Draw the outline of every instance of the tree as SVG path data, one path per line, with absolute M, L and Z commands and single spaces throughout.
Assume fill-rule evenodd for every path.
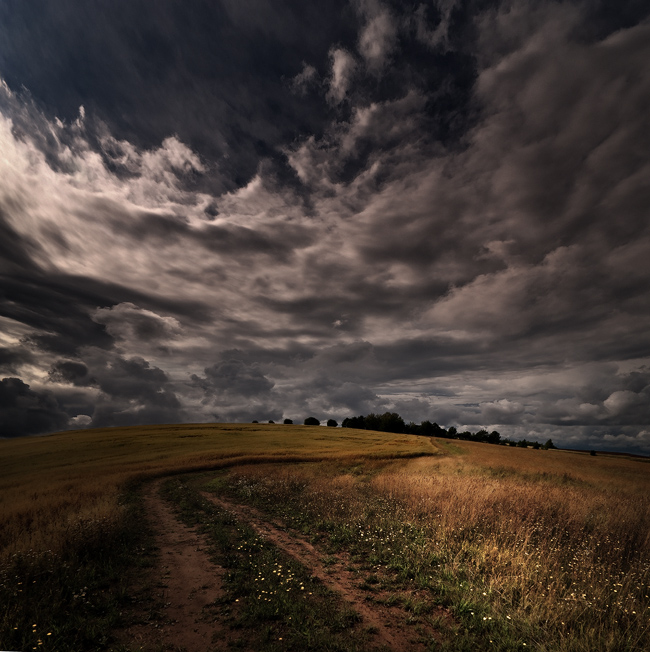
M 275 421 L 273 420 L 269 420 L 268 423 L 271 424 L 275 424 Z
M 452 438 L 456 438 L 457 436 L 457 431 L 456 427 L 452 426 L 449 429 L 448 427 L 447 433 L 448 437 Z
M 254 420 L 251 422 L 256 424 L 260 422 L 257 420 Z
M 304 425 L 308 425 L 319 426 L 321 421 L 312 416 L 308 417 L 304 420 Z
M 552 449 L 556 449 L 556 447 L 553 443 L 551 439 L 548 439 L 543 446 L 543 449 L 546 450 Z
M 345 418 L 342 423 L 342 427 L 347 428 L 366 429 L 365 417 L 363 415 L 359 415 L 361 416 Z
M 488 442 L 492 444 L 499 444 L 500 442 L 500 434 L 498 431 L 494 430 L 488 436 Z
M 372 413 L 365 417 L 365 425 L 366 429 L 385 432 L 400 433 L 404 433 L 406 429 L 406 425 L 400 414 L 387 412 L 386 413 L 379 415 Z
M 336 427 L 338 426 L 338 422 L 336 420 L 332 419 L 328 419 L 327 424 L 328 427 Z
M 283 422 L 285 425 L 289 425 L 293 424 L 293 423 L 292 419 L 286 418 L 285 418 Z

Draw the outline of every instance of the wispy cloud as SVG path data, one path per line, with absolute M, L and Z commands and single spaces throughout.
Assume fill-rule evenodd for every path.
M 650 53 L 648 23 L 636 20 L 603 34 L 601 23 L 581 5 L 510 3 L 475 14 L 447 1 L 409 14 L 390 3 L 366 2 L 340 9 L 345 20 L 323 24 L 327 39 L 302 41 L 279 23 L 253 21 L 229 3 L 226 14 L 245 42 L 256 29 L 263 35 L 249 62 L 234 42 L 232 70 L 219 69 L 222 93 L 213 106 L 223 122 L 211 132 L 204 105 L 215 89 L 208 70 L 190 74 L 176 49 L 172 25 L 155 23 L 170 47 L 155 95 L 169 93 L 176 112 L 178 75 L 187 79 L 188 97 L 209 147 L 185 124 L 151 140 L 139 126 L 150 111 L 153 121 L 170 119 L 145 102 L 129 129 L 95 100 L 60 120 L 40 101 L 3 83 L 0 95 L 0 251 L 3 279 L 1 365 L 12 424 L 20 423 L 16 395 L 38 406 L 48 429 L 183 420 L 331 417 L 395 408 L 410 420 L 432 419 L 443 425 L 494 427 L 507 434 L 648 450 L 647 435 L 650 349 L 648 175 L 650 81 L 641 72 Z M 264 89 L 233 82 L 258 73 L 266 65 L 265 82 L 273 87 L 263 108 Z M 312 24 L 316 17 L 306 10 L 291 19 Z M 220 101 L 248 111 L 235 119 Z M 134 82 L 127 95 L 139 99 L 145 94 Z M 282 127 L 290 114 L 300 129 Z M 243 151 L 232 153 L 239 136 Z M 256 53 L 267 43 L 267 58 Z

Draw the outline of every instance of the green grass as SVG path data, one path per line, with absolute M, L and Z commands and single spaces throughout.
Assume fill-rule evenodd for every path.
M 211 543 L 214 560 L 228 570 L 225 579 L 225 595 L 220 601 L 223 616 L 233 631 L 238 633 L 238 645 L 263 652 L 278 650 L 304 650 L 328 652 L 361 652 L 368 649 L 368 633 L 358 626 L 360 618 L 336 596 L 314 578 L 307 569 L 258 536 L 249 526 L 238 522 L 230 515 L 202 498 L 193 486 L 182 479 L 169 480 L 164 487 L 164 496 L 175 504 L 184 522 L 189 525 L 198 525 Z
M 650 648 L 650 466 L 647 461 L 615 456 L 508 448 L 474 443 L 341 429 L 263 424 L 199 424 L 68 432 L 46 437 L 0 441 L 0 649 L 74 651 L 110 649 L 110 631 L 128 620 L 132 580 L 152 559 L 152 544 L 137 492 L 138 483 L 154 477 L 216 469 L 210 488 L 280 516 L 311 540 L 333 564 L 342 551 L 352 554 L 352 564 L 369 599 L 386 602 L 405 612 L 415 630 L 424 624 L 443 633 L 435 650 L 538 650 L 542 652 L 639 652 Z M 260 649 L 361 649 L 368 644 L 346 608 L 296 566 L 242 525 L 197 499 L 190 481 L 185 515 L 209 530 L 216 558 L 229 567 L 227 618 L 243 640 Z M 277 576 L 278 564 L 291 571 L 289 596 L 278 593 L 288 576 Z M 312 597 L 300 599 L 299 580 Z M 179 503 L 178 482 L 168 492 Z M 254 587 L 267 591 L 251 603 Z
M 584 480 L 566 483 L 563 467 L 552 478 L 513 473 L 476 474 L 477 466 L 467 462 L 460 468 L 451 457 L 447 470 L 440 459 L 369 463 L 368 478 L 360 476 L 342 463 L 324 463 L 269 469 L 261 467 L 232 469 L 226 481 L 220 476 L 211 487 L 281 518 L 301 532 L 307 533 L 326 555 L 349 553 L 361 576 L 362 587 L 372 594 L 376 587 L 383 592 L 382 602 L 398 605 L 412 615 L 414 626 L 421 622 L 436 627 L 437 607 L 444 606 L 452 613 L 458 626 L 453 636 L 440 644 L 441 649 L 541 650 L 563 652 L 641 652 L 650 646 L 650 568 L 649 513 L 647 500 L 640 504 L 637 486 L 626 493 L 622 484 L 615 492 L 594 487 Z
M 120 614 L 128 604 L 128 574 L 148 556 L 142 551 L 149 545 L 135 487 L 143 480 L 173 473 L 251 463 L 333 458 L 350 459 L 434 455 L 437 449 L 423 438 L 328 428 L 263 424 L 191 424 L 73 431 L 42 437 L 0 440 L 0 649 L 48 649 L 60 652 L 103 649 L 109 642 L 110 630 L 122 623 Z
M 143 525 L 146 521 L 134 486 L 123 496 L 124 515 L 120 523 L 85 523 L 83 527 L 72 528 L 68 537 L 68 548 L 58 555 L 50 551 L 15 553 L 0 566 L 0 647 L 4 650 L 50 650 L 59 652 L 102 649 L 110 643 L 112 630 L 123 623 L 122 615 L 130 606 L 129 589 L 138 569 L 150 565 L 153 543 L 151 532 Z

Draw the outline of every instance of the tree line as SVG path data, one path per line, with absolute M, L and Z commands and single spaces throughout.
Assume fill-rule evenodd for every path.
M 460 432 L 453 426 L 445 429 L 436 423 L 428 420 L 423 421 L 419 424 L 412 422 L 406 423 L 399 414 L 392 412 L 381 414 L 371 413 L 365 416 L 349 417 L 343 420 L 342 427 L 349 428 L 361 429 L 435 437 L 441 437 L 501 445 L 506 445 L 526 448 L 531 447 L 537 449 L 552 449 L 557 448 L 549 438 L 544 444 L 526 439 L 514 440 L 507 438 L 502 438 L 499 432 L 494 429 L 491 433 L 482 428 L 476 432 L 464 431 Z
M 345 418 L 340 427 L 370 430 L 402 434 L 407 434 L 454 439 L 501 445 L 547 450 L 557 448 L 549 438 L 543 445 L 533 440 L 522 439 L 514 440 L 507 438 L 502 438 L 499 432 L 495 430 L 489 432 L 485 429 L 481 429 L 473 433 L 469 431 L 458 431 L 456 427 L 452 426 L 448 428 L 441 427 L 437 423 L 426 420 L 418 424 L 414 422 L 407 422 L 396 412 L 386 412 L 382 414 L 369 413 L 371 414 Z M 321 422 L 318 418 L 311 416 L 304 419 L 304 425 L 319 426 Z M 338 427 L 338 422 L 333 419 L 328 419 L 327 427 Z M 283 424 L 288 425 L 293 424 L 293 420 L 285 417 Z M 267 422 L 273 425 L 273 419 Z M 259 423 L 255 419 L 252 423 Z

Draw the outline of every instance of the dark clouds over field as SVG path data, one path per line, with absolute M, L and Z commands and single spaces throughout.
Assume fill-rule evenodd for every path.
M 432 419 L 443 425 L 496 428 L 509 437 L 553 438 L 559 445 L 650 452 L 650 23 L 645 2 L 385 2 L 182 2 L 0 0 L 0 378 L 0 431 L 8 437 L 76 427 L 178 422 L 324 418 L 395 409 L 408 420 Z

